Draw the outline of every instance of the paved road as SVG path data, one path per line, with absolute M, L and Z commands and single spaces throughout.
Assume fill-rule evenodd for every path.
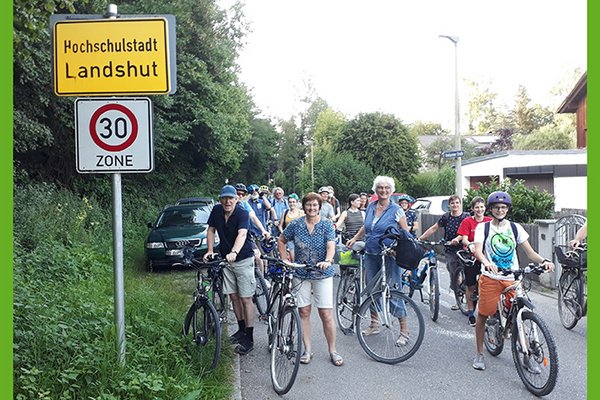
M 301 365 L 294 387 L 282 398 L 305 400 L 326 398 L 330 400 L 371 399 L 446 399 L 483 398 L 487 400 L 500 399 L 532 399 L 537 398 L 526 390 L 516 372 L 509 345 L 497 358 L 486 353 L 487 370 L 483 371 L 474 370 L 471 365 L 475 350 L 474 329 L 467 324 L 466 319 L 459 311 L 449 310 L 454 299 L 447 290 L 442 290 L 440 317 L 437 322 L 430 321 L 426 306 L 421 304 L 426 323 L 425 337 L 421 348 L 411 359 L 396 365 L 388 365 L 375 362 L 364 353 L 355 336 L 345 336 L 338 330 L 338 351 L 346 359 L 343 367 L 335 367 L 330 362 L 325 341 L 317 313 L 313 309 L 313 350 L 315 355 L 310 365 Z M 559 352 L 559 373 L 557 385 L 547 399 L 585 399 L 587 380 L 587 318 L 583 318 L 571 332 L 563 328 L 558 318 L 556 297 L 533 290 L 530 295 L 539 312 L 553 333 Z M 271 387 L 265 325 L 255 327 L 255 349 L 249 354 L 240 358 L 240 389 L 236 397 L 248 400 L 279 399 Z M 442 287 L 448 287 L 448 277 L 446 269 L 441 267 Z

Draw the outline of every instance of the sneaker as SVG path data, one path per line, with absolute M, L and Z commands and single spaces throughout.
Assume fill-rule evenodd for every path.
M 458 310 L 460 309 L 458 305 L 456 304 L 455 304 L 451 306 L 451 310 Z
M 245 332 L 240 330 L 239 330 L 229 337 L 230 343 L 235 344 L 236 344 L 240 343 L 241 339 L 245 337 Z
M 470 315 L 468 318 L 468 321 L 469 325 L 473 327 L 476 326 L 476 319 L 474 315 Z
M 481 370 L 485 370 L 485 364 L 484 357 L 483 353 L 477 353 L 476 357 L 475 357 L 472 365 L 474 369 Z
M 532 374 L 538 375 L 542 372 L 540 367 L 539 366 L 531 356 L 524 356 L 523 363 L 524 367 Z
M 396 345 L 399 346 L 404 346 L 408 343 L 409 339 L 409 335 L 407 333 L 403 333 L 401 332 L 398 339 L 397 338 Z
M 378 334 L 380 333 L 379 325 L 377 325 L 371 324 L 371 325 L 366 328 L 366 329 L 362 331 L 362 333 L 364 336 L 368 336 Z
M 253 341 L 250 340 L 246 337 L 244 337 L 235 348 L 235 352 L 241 355 L 245 355 L 249 353 L 253 348 Z

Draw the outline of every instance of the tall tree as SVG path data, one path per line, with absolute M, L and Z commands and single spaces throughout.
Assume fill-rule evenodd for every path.
M 245 154 L 242 161 L 237 181 L 248 182 L 261 182 L 265 183 L 272 179 L 272 175 L 275 169 L 277 149 L 277 142 L 279 134 L 269 119 L 255 119 L 251 121 L 252 135 L 245 147 Z
M 400 179 L 414 175 L 418 170 L 421 164 L 418 147 L 417 139 L 402 122 L 393 115 L 376 112 L 377 113 L 361 113 L 349 122 L 346 126 L 342 136 L 336 147 L 337 151 L 350 153 L 357 159 L 366 163 L 377 174 L 388 174 Z
M 411 133 L 418 137 L 418 136 L 433 135 L 438 136 L 450 134 L 449 130 L 442 128 L 441 123 L 429 122 L 417 121 L 409 126 Z
M 515 103 L 513 109 L 510 114 L 511 121 L 518 134 L 525 135 L 529 134 L 543 126 L 553 123 L 553 113 L 548 109 L 543 107 L 538 104 L 532 105 L 531 100 L 524 85 L 519 85 L 515 98 Z
M 299 177 L 299 170 L 304 159 L 304 145 L 297 140 L 301 136 L 298 134 L 299 128 L 297 128 L 293 117 L 288 120 L 279 122 L 281 133 L 279 140 L 277 163 L 276 184 L 283 187 L 285 191 L 289 193 L 297 191 L 297 184 Z
M 314 142 L 317 147 L 326 149 L 330 152 L 332 150 L 334 145 L 340 140 L 344 127 L 347 122 L 343 114 L 339 113 L 329 107 L 318 114 L 314 129 Z
M 467 113 L 468 119 L 468 128 L 469 134 L 488 134 L 497 129 L 505 127 L 507 118 L 505 110 L 499 103 L 497 93 L 491 89 L 491 82 L 483 82 L 469 81 L 468 84 L 470 90 Z

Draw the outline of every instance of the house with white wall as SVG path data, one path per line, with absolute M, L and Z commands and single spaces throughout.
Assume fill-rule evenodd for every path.
M 463 187 L 477 189 L 481 183 L 487 183 L 494 177 L 501 181 L 507 178 L 523 180 L 526 186 L 548 191 L 555 196 L 555 211 L 559 211 L 564 208 L 573 209 L 587 209 L 587 149 L 571 149 L 569 150 L 513 150 L 500 152 L 463 161 L 462 165 Z

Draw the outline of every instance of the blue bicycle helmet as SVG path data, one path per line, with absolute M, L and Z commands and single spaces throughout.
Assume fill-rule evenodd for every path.
M 252 184 L 247 187 L 248 191 L 248 192 L 253 193 L 251 192 L 257 191 L 259 190 L 259 186 L 255 184 Z
M 401 200 L 406 200 L 411 204 L 415 202 L 415 199 L 411 196 L 406 194 L 402 194 L 402 195 L 398 197 L 398 202 L 403 201 Z

